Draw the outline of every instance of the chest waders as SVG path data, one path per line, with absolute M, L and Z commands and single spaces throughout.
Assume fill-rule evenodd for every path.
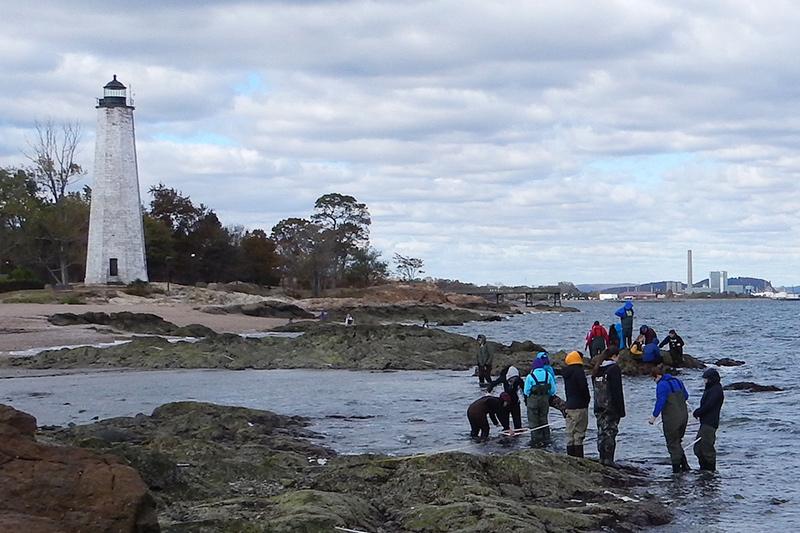
M 615 466 L 614 459 L 620 416 L 612 406 L 608 379 L 604 372 L 604 374 L 593 379 L 594 391 L 594 411 L 596 416 L 598 433 L 597 446 L 601 464 L 608 466 Z
M 532 372 L 531 374 L 534 384 L 527 399 L 527 408 L 528 424 L 531 429 L 539 427 L 548 424 L 549 402 L 549 375 L 545 371 L 545 381 L 539 381 Z M 543 447 L 550 441 L 550 427 L 544 427 L 531 432 L 531 446 L 536 447 Z
M 663 431 L 674 473 L 690 469 L 682 446 L 682 442 L 688 422 L 688 411 L 683 391 L 678 380 L 672 378 L 668 382 L 671 391 L 668 396 L 662 412 Z

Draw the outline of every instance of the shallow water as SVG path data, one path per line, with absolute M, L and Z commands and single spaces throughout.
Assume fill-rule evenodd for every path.
M 649 468 L 657 483 L 652 490 L 670 502 L 676 511 L 677 520 L 662 531 L 724 531 L 743 527 L 759 531 L 766 529 L 793 530 L 800 527 L 800 455 L 795 453 L 798 428 L 795 414 L 800 395 L 794 385 L 800 373 L 794 359 L 800 323 L 800 304 L 793 302 L 749 301 L 637 302 L 637 326 L 647 322 L 662 336 L 673 326 L 687 342 L 686 351 L 707 361 L 726 356 L 747 361 L 744 367 L 720 368 L 723 383 L 748 380 L 785 387 L 786 393 L 727 392 L 717 444 L 719 473 L 714 476 L 693 473 L 673 481 L 660 427 L 646 424 L 654 399 L 654 384 L 647 378 L 625 378 L 627 417 L 621 422 L 617 453 L 619 461 Z M 477 453 L 496 453 L 525 446 L 527 439 L 498 439 L 484 445 L 470 444 L 465 414 L 468 404 L 482 394 L 470 372 L 433 371 L 379 372 L 288 370 L 260 371 L 189 370 L 153 372 L 111 372 L 0 380 L 0 401 L 36 415 L 40 425 L 88 422 L 92 419 L 146 413 L 165 402 L 190 399 L 273 410 L 279 413 L 312 417 L 313 429 L 326 435 L 325 444 L 343 453 L 375 452 L 405 454 L 456 449 Z M 481 332 L 498 341 L 533 339 L 552 350 L 581 348 L 586 330 L 596 318 L 607 324 L 618 304 L 602 302 L 580 302 L 583 313 L 522 315 L 500 323 L 474 323 L 450 330 L 472 335 Z M 692 408 L 696 407 L 703 389 L 699 371 L 684 376 Z M 564 452 L 563 421 L 551 411 L 555 451 Z M 586 449 L 587 455 L 595 457 L 593 419 Z M 690 425 L 684 444 L 693 441 L 697 423 Z M 690 463 L 696 464 L 689 448 Z

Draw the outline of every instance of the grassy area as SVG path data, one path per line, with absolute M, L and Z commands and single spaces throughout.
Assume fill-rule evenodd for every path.
M 0 294 L 0 302 L 5 303 L 22 303 L 45 304 L 85 304 L 87 294 L 75 291 L 55 291 L 51 289 L 42 289 L 38 290 L 26 290 L 10 292 L 11 293 Z

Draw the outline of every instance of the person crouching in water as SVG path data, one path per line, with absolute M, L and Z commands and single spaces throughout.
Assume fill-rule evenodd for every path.
M 715 444 L 721 409 L 724 401 L 724 393 L 720 381 L 720 375 L 716 369 L 708 368 L 702 375 L 706 382 L 700 405 L 693 413 L 694 418 L 698 418 L 701 424 L 696 437 L 697 441 L 694 445 L 694 452 L 698 459 L 701 470 L 716 471 L 716 455 Z
M 471 428 L 471 438 L 479 442 L 484 442 L 488 440 L 490 429 L 487 418 L 487 415 L 495 426 L 501 425 L 497 417 L 508 419 L 507 410 L 510 402 L 510 398 L 508 394 L 504 392 L 499 398 L 491 395 L 484 396 L 474 401 L 468 408 L 467 415 Z M 507 421 L 503 429 L 508 430 Z M 506 411 L 504 418 L 503 411 Z
M 476 361 L 479 381 L 479 385 L 482 387 L 491 382 L 491 374 L 493 359 L 493 353 L 488 345 L 485 335 L 481 334 L 477 336 L 478 345 Z
M 663 432 L 673 469 L 673 473 L 685 472 L 691 470 L 682 447 L 682 440 L 685 434 L 688 421 L 688 413 L 687 402 L 689 395 L 684 385 L 680 380 L 665 372 L 659 364 L 651 373 L 653 380 L 657 383 L 656 394 L 657 398 L 653 412 L 649 422 L 652 426 L 655 422 L 658 416 L 662 417 Z
M 522 429 L 520 401 L 518 392 L 523 390 L 524 384 L 520 376 L 519 370 L 515 366 L 510 366 L 503 369 L 497 379 L 491 382 L 487 388 L 487 392 L 491 393 L 495 386 L 502 384 L 504 391 L 510 397 L 508 410 L 503 413 L 505 417 L 500 419 L 504 427 L 509 428 L 508 414 L 510 413 L 515 431 Z
M 621 371 L 617 363 L 619 356 L 619 350 L 616 346 L 604 350 L 591 372 L 594 394 L 594 413 L 596 417 L 598 437 L 597 444 L 601 464 L 612 467 L 616 466 L 614 460 L 616 441 L 620 419 L 626 416 Z
M 583 357 L 578 351 L 572 351 L 565 358 L 566 367 L 562 373 L 566 398 L 566 414 L 567 455 L 578 457 L 584 457 L 584 440 L 588 424 L 588 408 L 590 397 L 588 386 L 583 366 Z
M 678 367 L 683 365 L 683 348 L 685 344 L 683 340 L 674 329 L 670 329 L 667 337 L 658 344 L 661 349 L 664 345 L 669 344 L 669 350 L 672 366 Z
M 557 391 L 556 381 L 544 367 L 544 360 L 538 356 L 532 363 L 532 370 L 526 378 L 524 389 L 524 394 L 526 398 L 528 424 L 531 429 L 531 447 L 544 447 L 550 442 L 550 429 L 548 425 L 548 417 L 551 397 L 555 395 Z

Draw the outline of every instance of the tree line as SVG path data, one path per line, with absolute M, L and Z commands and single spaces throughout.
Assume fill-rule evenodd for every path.
M 317 198 L 308 218 L 287 218 L 277 223 L 270 231 L 223 225 L 214 210 L 203 204 L 196 204 L 179 190 L 160 184 L 149 189 L 149 204 L 142 207 L 149 280 L 183 283 L 244 281 L 269 286 L 278 284 L 319 295 L 323 290 L 338 287 L 362 287 L 385 282 L 390 274 L 389 265 L 369 242 L 371 217 L 367 206 L 352 196 L 333 192 Z M 84 278 L 91 190 L 88 186 L 75 192 L 75 181 L 85 173 L 74 157 L 81 132 L 76 124 L 65 124 L 60 127 L 49 122 L 36 125 L 37 137 L 29 145 L 28 166 L 0 169 L 0 276 L 5 279 L 39 281 L 65 286 Z M 423 260 L 394 254 L 398 275 L 404 279 L 413 279 L 422 272 Z

